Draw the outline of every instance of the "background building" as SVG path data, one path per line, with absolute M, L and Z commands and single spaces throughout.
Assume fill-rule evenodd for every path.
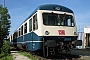
M 84 26 L 84 44 L 85 48 L 90 48 L 90 26 L 86 26 L 85 28 Z

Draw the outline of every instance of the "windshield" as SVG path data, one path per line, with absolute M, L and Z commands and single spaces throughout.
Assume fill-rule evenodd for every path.
M 55 26 L 75 26 L 74 22 L 73 17 L 72 15 L 62 14 L 49 13 L 44 13 L 42 14 L 43 16 L 43 23 L 44 25 Z

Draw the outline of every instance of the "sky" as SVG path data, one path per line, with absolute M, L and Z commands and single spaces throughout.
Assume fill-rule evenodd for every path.
M 75 18 L 78 32 L 79 31 L 83 31 L 85 26 L 90 26 L 90 0 L 5 0 L 6 2 L 5 3 L 6 8 L 7 6 L 8 12 L 9 13 L 11 17 L 10 22 L 11 20 L 11 25 L 10 34 L 12 34 L 20 25 L 35 9 L 39 6 L 45 4 L 56 4 L 64 6 L 70 8 L 72 11 L 73 9 L 73 11 L 75 15 Z M 1 0 L 0 0 L 0 4 L 4 5 L 4 0 Z

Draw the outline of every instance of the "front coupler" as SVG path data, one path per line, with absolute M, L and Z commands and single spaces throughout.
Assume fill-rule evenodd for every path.
M 71 43 L 74 44 L 76 46 L 82 46 L 82 40 L 76 40 Z

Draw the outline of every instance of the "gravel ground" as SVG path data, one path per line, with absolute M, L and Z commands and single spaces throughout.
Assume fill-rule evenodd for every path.
M 11 53 L 13 56 L 14 60 L 30 60 L 30 59 L 24 56 L 19 54 L 17 51 L 11 51 Z
M 86 49 L 81 50 L 75 49 L 76 50 L 72 50 L 71 54 L 77 55 L 81 56 L 78 60 L 90 60 L 90 50 Z M 16 51 L 11 51 L 11 55 L 12 53 L 13 55 L 14 60 L 30 60 L 30 59 L 26 57 L 21 55 Z M 78 59 L 71 59 L 73 60 L 77 60 Z
M 90 56 L 81 56 L 81 59 L 84 60 L 90 60 Z

